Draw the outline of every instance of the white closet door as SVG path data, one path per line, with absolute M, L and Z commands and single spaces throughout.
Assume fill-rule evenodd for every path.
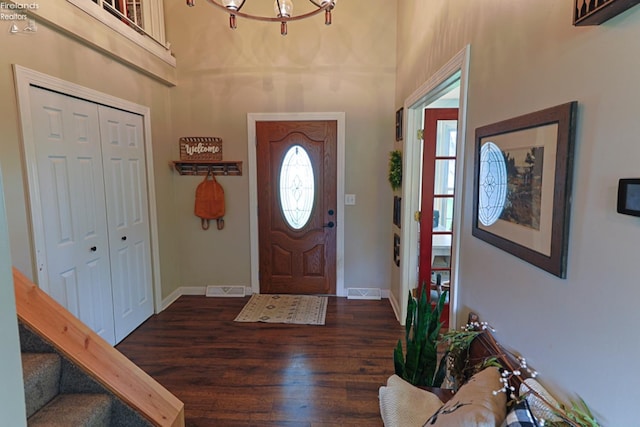
M 42 286 L 57 301 L 107 341 L 115 343 L 110 268 L 100 135 L 97 105 L 84 101 L 31 86 L 30 91 L 31 110 L 37 162 L 39 203 L 43 220 L 48 284 Z
M 108 107 L 99 106 L 99 114 L 103 159 L 110 251 L 116 343 L 120 341 L 153 314 L 150 238 L 145 157 L 142 116 Z

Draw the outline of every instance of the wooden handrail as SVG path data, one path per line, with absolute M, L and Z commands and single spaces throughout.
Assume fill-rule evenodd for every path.
M 50 343 L 62 354 L 97 380 L 110 391 L 156 426 L 184 427 L 184 404 L 171 393 L 85 325 L 23 275 L 20 271 L 14 268 L 13 273 L 17 313 L 20 320 Z

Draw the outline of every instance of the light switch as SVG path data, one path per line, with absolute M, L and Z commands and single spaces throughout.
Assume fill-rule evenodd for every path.
M 345 205 L 355 205 L 356 203 L 356 195 L 354 194 L 345 194 Z

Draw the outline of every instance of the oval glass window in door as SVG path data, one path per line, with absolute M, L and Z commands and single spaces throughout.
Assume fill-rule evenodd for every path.
M 311 215 L 314 202 L 315 193 L 314 176 L 313 169 L 310 158 L 306 150 L 301 145 L 294 145 L 286 152 L 280 168 L 280 203 L 283 214 L 287 223 L 294 229 L 300 229 L 306 225 Z

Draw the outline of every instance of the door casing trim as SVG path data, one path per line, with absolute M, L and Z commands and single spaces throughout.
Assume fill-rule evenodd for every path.
M 345 124 L 346 116 L 344 112 L 311 112 L 307 113 L 247 113 L 249 194 L 250 249 L 251 281 L 251 288 L 253 293 L 260 293 L 259 278 L 259 252 L 258 229 L 257 194 L 256 127 L 256 122 L 263 121 L 297 121 L 320 120 L 333 120 L 337 122 L 336 197 L 337 201 L 336 216 L 336 296 L 346 296 L 344 285 L 344 205 L 345 183 Z
M 46 255 L 44 237 L 44 231 L 36 162 L 35 145 L 33 138 L 33 125 L 31 117 L 31 106 L 29 94 L 29 87 L 33 85 L 56 92 L 140 115 L 143 117 L 146 169 L 148 206 L 149 216 L 152 278 L 154 298 L 154 312 L 158 313 L 162 308 L 161 282 L 157 216 L 151 129 L 151 113 L 149 107 L 138 104 L 42 73 L 14 64 L 13 66 L 24 152 L 24 157 L 28 187 L 28 203 L 30 207 L 31 220 L 34 267 L 37 275 L 37 283 L 45 292 L 49 292 L 46 263 L 44 259 Z
M 390 292 L 390 301 L 399 322 L 404 326 L 407 310 L 407 302 L 404 297 L 418 282 L 418 223 L 413 219 L 414 212 L 419 211 L 419 195 L 422 178 L 420 172 L 421 159 L 420 144 L 415 143 L 417 130 L 421 128 L 424 107 L 439 98 L 453 77 L 459 72 L 460 89 L 458 125 L 459 132 L 457 136 L 459 151 L 463 149 L 466 135 L 466 118 L 470 49 L 470 45 L 466 45 L 440 69 L 404 100 L 403 106 L 406 116 L 403 164 L 402 209 L 402 222 L 401 239 L 400 290 L 400 301 Z M 457 155 L 461 162 L 456 168 L 456 182 L 460 183 L 459 196 L 455 198 L 454 205 L 455 216 L 454 229 L 457 230 L 452 241 L 452 257 L 451 261 L 452 275 L 449 320 L 449 328 L 454 330 L 458 327 L 456 317 L 458 309 L 457 274 L 460 264 L 459 253 L 463 207 L 462 203 L 465 192 L 464 183 L 464 172 L 466 168 L 466 161 L 463 153 Z

